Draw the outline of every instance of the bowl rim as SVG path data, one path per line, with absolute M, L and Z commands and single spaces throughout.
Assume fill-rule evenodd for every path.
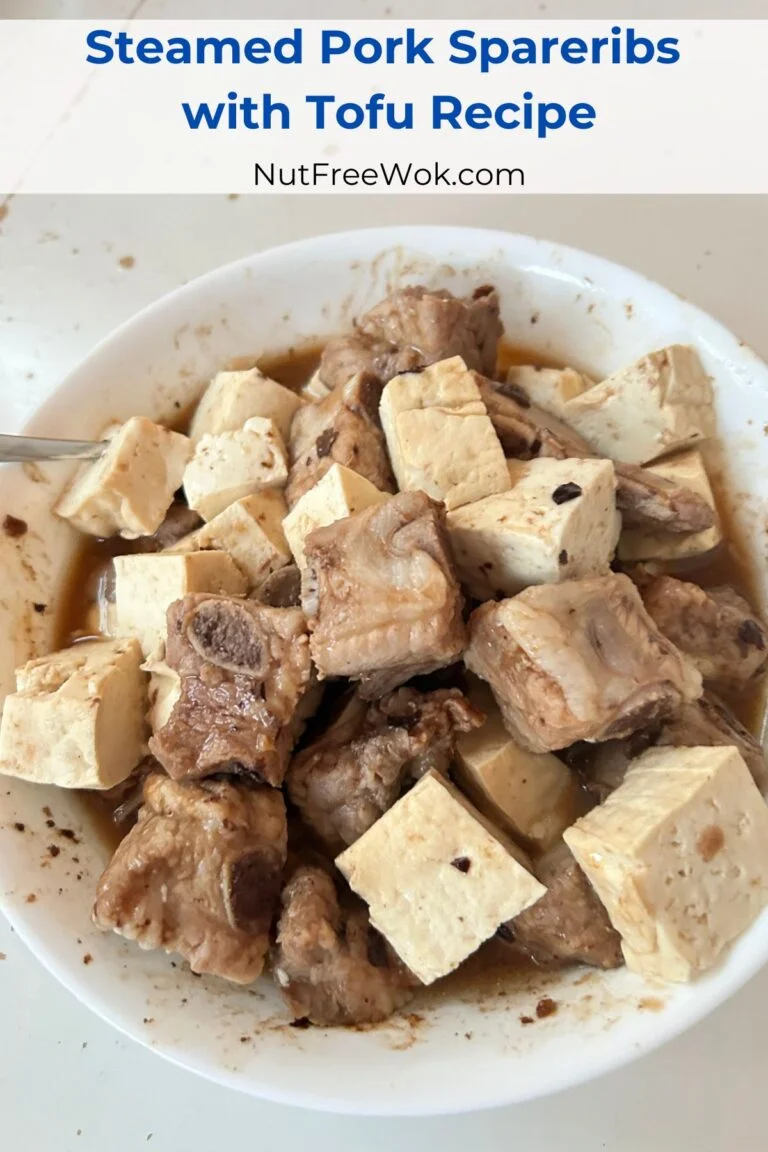
M 663 311 L 680 320 L 700 344 L 709 347 L 737 373 L 747 375 L 760 390 L 768 393 L 768 367 L 757 354 L 719 321 L 668 288 L 623 265 L 571 246 L 514 232 L 452 225 L 394 225 L 323 233 L 258 251 L 211 269 L 141 308 L 102 338 L 50 393 L 24 424 L 24 432 L 37 432 L 74 383 L 117 341 L 142 327 L 162 310 L 171 309 L 200 294 L 215 295 L 216 284 L 260 263 L 298 256 L 321 259 L 330 246 L 345 250 L 358 243 L 367 250 L 420 249 L 437 264 L 454 248 L 470 254 L 480 238 L 486 248 L 498 245 L 501 263 L 516 267 L 522 272 L 540 270 L 552 274 L 555 254 L 562 274 L 575 284 L 587 282 L 610 298 L 637 297 L 651 311 Z M 505 1093 L 486 1088 L 475 1080 L 459 1093 L 450 1093 L 437 1111 L 431 1100 L 421 1107 L 419 1100 L 395 1092 L 396 1104 L 388 1109 L 381 1105 L 380 1092 L 361 1099 L 340 1092 L 322 1096 L 301 1086 L 288 1090 L 270 1083 L 263 1073 L 248 1078 L 184 1052 L 184 1044 L 153 1041 L 124 1015 L 111 996 L 92 990 L 84 973 L 63 961 L 40 939 L 24 902 L 0 890 L 0 908 L 23 942 L 57 980 L 81 1002 L 115 1028 L 171 1062 L 215 1082 L 274 1102 L 341 1114 L 414 1116 L 459 1113 L 531 1100 L 572 1087 L 619 1068 L 667 1042 L 704 1018 L 749 981 L 768 960 L 768 943 L 741 957 L 738 966 L 727 960 L 715 986 L 702 978 L 699 993 L 677 1007 L 675 1014 L 661 1014 L 650 1037 L 614 1051 L 609 1043 L 588 1059 L 545 1076 L 535 1090 L 516 1095 L 513 1083 Z M 754 931 L 754 925 L 744 935 L 743 940 Z

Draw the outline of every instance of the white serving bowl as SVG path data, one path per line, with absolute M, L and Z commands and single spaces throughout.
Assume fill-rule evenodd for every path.
M 338 1112 L 402 1115 L 446 1113 L 522 1101 L 589 1079 L 645 1053 L 706 1015 L 754 974 L 768 958 L 768 912 L 744 935 L 717 970 L 689 986 L 653 988 L 623 969 L 605 974 L 585 969 L 522 979 L 504 995 L 468 989 L 442 1000 L 433 994 L 381 1027 L 358 1031 L 291 1028 L 280 998 L 265 980 L 250 991 L 193 975 L 160 952 L 144 952 L 115 936 L 98 933 L 90 922 L 91 895 L 109 852 L 89 823 L 79 800 L 65 792 L 0 778 L 0 890 L 4 912 L 30 948 L 60 981 L 93 1010 L 127 1034 L 166 1057 L 213 1080 L 269 1099 Z M 155 303 L 111 335 L 73 372 L 27 426 L 28 433 L 82 438 L 97 434 L 107 420 L 139 413 L 161 418 L 187 403 L 216 369 L 233 357 L 282 350 L 297 342 L 335 333 L 395 286 L 414 281 L 461 292 L 491 281 L 500 289 L 506 332 L 512 341 L 566 360 L 599 376 L 660 345 L 679 340 L 695 345 L 714 381 L 719 429 L 725 450 L 715 462 L 735 500 L 735 521 L 762 567 L 768 466 L 768 369 L 750 350 L 713 320 L 671 293 L 631 272 L 585 253 L 522 236 L 471 229 L 410 227 L 323 236 L 259 254 L 214 271 Z M 61 582 L 75 543 L 74 534 L 51 515 L 51 504 L 68 477 L 67 465 L 57 464 L 34 470 L 0 469 L 0 522 L 7 512 L 29 522 L 27 536 L 0 539 L 0 692 L 11 690 L 13 666 L 49 646 Z M 525 1026 L 543 994 L 558 1002 L 557 1013 Z M 64 840 L 46 826 L 48 805 L 58 826 L 74 829 L 78 842 Z

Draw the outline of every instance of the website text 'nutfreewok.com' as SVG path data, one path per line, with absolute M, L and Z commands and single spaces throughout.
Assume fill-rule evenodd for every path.
M 414 163 L 384 162 L 360 168 L 349 166 L 335 166 L 327 162 L 315 162 L 291 166 L 254 162 L 254 186 L 261 189 L 300 187 L 311 189 L 367 187 L 392 188 L 428 188 L 484 187 L 512 188 L 525 186 L 525 173 L 521 167 L 454 167 L 436 162 L 418 164 Z

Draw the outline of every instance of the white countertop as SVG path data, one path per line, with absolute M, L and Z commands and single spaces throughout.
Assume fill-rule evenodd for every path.
M 236 1142 L 297 1152 L 312 1143 L 320 1150 L 389 1149 L 394 1140 L 402 1149 L 508 1149 L 514 1145 L 544 1150 L 632 1152 L 757 1152 L 767 1147 L 768 1033 L 765 1028 L 768 970 L 704 1023 L 659 1052 L 596 1083 L 530 1105 L 443 1120 L 359 1120 L 320 1115 L 268 1105 L 199 1080 L 116 1034 L 57 985 L 0 919 L 0 1147 L 13 1152 L 126 1152 L 149 1145 L 159 1152 L 217 1152 Z M 0 428 L 11 432 L 100 337 L 139 308 L 171 288 L 216 265 L 258 249 L 307 234 L 373 224 L 422 222 L 479 225 L 528 232 L 593 250 L 649 274 L 710 311 L 768 358 L 768 198 L 460 198 L 356 197 L 135 199 L 117 198 L 14 199 L 0 227 Z

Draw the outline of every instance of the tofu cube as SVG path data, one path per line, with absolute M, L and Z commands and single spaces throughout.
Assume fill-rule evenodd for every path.
M 343 465 L 334 464 L 317 483 L 300 498 L 283 521 L 282 527 L 296 563 L 302 569 L 305 565 L 304 542 L 307 535 L 316 528 L 328 525 L 389 498 L 389 494 L 383 493 L 368 480 Z
M 576 822 L 564 838 L 603 903 L 615 928 L 622 935 L 622 947 L 628 966 L 640 975 L 664 981 L 686 981 L 713 966 L 727 946 L 749 927 L 768 902 L 768 810 L 738 750 L 733 747 L 652 748 L 632 763 L 623 782 L 603 803 Z
M 261 490 L 284 487 L 288 473 L 285 445 L 273 421 L 261 418 L 248 419 L 240 430 L 213 435 L 204 434 L 197 444 L 192 458 L 184 470 L 183 483 L 189 506 L 208 522 L 237 500 Z
M 673 345 L 650 354 L 583 392 L 563 405 L 562 418 L 582 436 L 598 454 L 626 464 L 645 464 L 677 449 L 686 448 L 712 435 L 714 428 L 711 384 L 694 349 L 684 345 Z
M 229 554 L 245 577 L 249 588 L 254 587 L 291 561 L 291 554 L 282 526 L 286 511 L 285 499 L 278 490 L 267 490 L 235 501 L 201 528 L 181 540 L 169 552 L 185 552 L 215 550 Z
M 153 734 L 166 726 L 174 706 L 181 694 L 181 678 L 178 672 L 170 667 L 164 660 L 164 648 L 159 648 L 142 666 L 143 670 L 149 674 L 147 719 Z
M 507 370 L 507 383 L 521 388 L 532 403 L 564 420 L 565 405 L 594 384 L 592 380 L 571 368 L 560 369 L 525 365 L 514 365 Z
M 722 533 L 717 519 L 713 526 L 700 532 L 678 533 L 661 531 L 653 532 L 638 528 L 625 528 L 620 537 L 618 547 L 619 558 L 624 561 L 665 560 L 679 560 L 701 555 L 715 548 L 722 541 Z M 703 497 L 716 513 L 715 500 L 701 453 L 693 449 L 653 465 L 647 470 L 686 487 Z
M 276 382 L 254 367 L 246 371 L 220 371 L 208 386 L 199 403 L 190 425 L 190 437 L 196 445 L 203 435 L 215 435 L 241 429 L 250 418 L 259 417 L 272 420 L 283 440 L 287 442 L 293 417 L 298 408 L 302 406 L 302 400 L 296 393 Z
M 191 443 L 186 437 L 166 429 L 143 417 L 134 417 L 112 431 L 108 448 L 102 458 L 83 468 L 55 506 L 56 514 L 68 520 L 79 531 L 96 536 L 107 537 L 117 534 L 129 539 L 153 534 L 161 524 L 173 500 L 174 493 L 181 485 L 184 471 L 192 453 Z
M 333 391 L 321 380 L 319 369 L 317 369 L 303 386 L 300 391 L 301 396 L 306 400 L 310 402 L 318 402 L 323 400 Z
M 17 691 L 5 699 L 0 727 L 0 772 L 34 782 L 68 788 L 109 789 L 127 778 L 146 753 L 146 676 L 141 669 L 141 651 L 135 639 L 88 641 L 31 661 L 16 671 Z
M 547 889 L 520 863 L 511 844 L 502 839 L 476 810 L 438 773 L 431 771 L 335 861 L 353 890 L 369 904 L 371 922 L 385 937 L 400 957 L 423 984 L 429 984 L 452 971 L 498 929 L 499 924 L 517 915 L 541 897 Z
M 549 753 L 532 753 L 521 748 L 510 737 L 491 692 L 482 684 L 470 691 L 470 698 L 488 717 L 481 728 L 457 736 L 455 770 L 458 782 L 473 802 L 495 825 L 532 848 L 545 851 L 560 839 L 564 830 L 572 824 L 578 813 L 578 786 L 570 770 L 564 762 Z
M 429 366 L 420 373 L 409 373 L 393 378 L 383 390 L 380 407 L 380 416 L 394 473 L 400 490 L 422 490 L 435 499 L 443 500 L 447 509 L 452 509 L 508 489 L 510 484 L 504 453 L 487 411 L 473 373 L 469 371 L 461 357 L 454 357 Z
M 118 556 L 114 558 L 115 582 L 115 602 L 114 625 L 117 636 L 137 638 L 145 656 L 149 656 L 166 642 L 166 613 L 170 605 L 190 593 L 201 592 L 236 595 L 243 595 L 246 590 L 246 579 L 229 556 L 221 552 L 203 551 L 184 554 L 155 553 Z
M 598 575 L 608 571 L 620 533 L 621 518 L 616 509 L 614 467 L 612 461 L 599 459 L 541 459 L 526 462 L 507 461 L 512 488 L 505 492 L 463 506 L 447 514 L 447 523 L 456 567 L 461 580 L 473 597 L 484 600 L 497 596 L 513 595 L 527 586 Z

